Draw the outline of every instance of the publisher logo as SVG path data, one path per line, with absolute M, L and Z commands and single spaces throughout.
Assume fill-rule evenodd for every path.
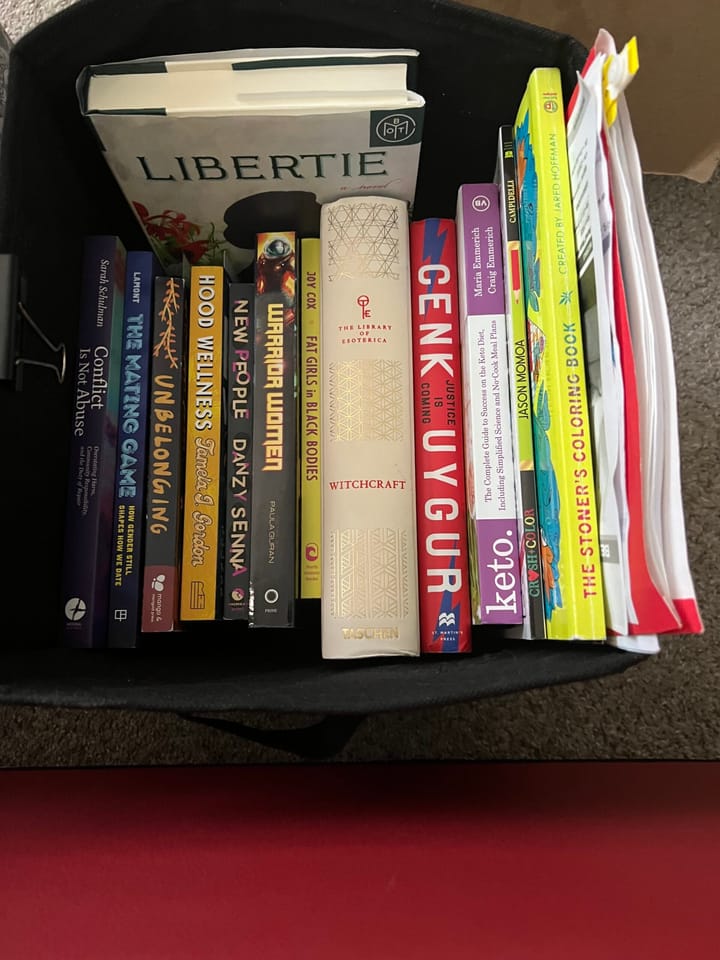
M 274 588 L 270 588 L 265 591 L 264 598 L 265 602 L 269 605 L 273 605 L 277 603 L 279 599 L 279 592 Z
M 413 118 L 405 114 L 395 114 L 379 121 L 376 125 L 375 131 L 378 138 L 385 143 L 402 143 L 408 141 L 412 136 L 415 131 L 415 122 Z
M 369 320 L 372 316 L 370 306 L 370 298 L 366 295 L 360 295 L 357 299 L 357 303 L 360 308 L 360 312 L 361 320 Z
M 317 562 L 319 558 L 319 549 L 317 543 L 307 543 L 305 550 L 305 558 L 307 562 L 312 563 Z
M 379 111 L 371 111 L 370 118 L 370 147 L 417 144 L 421 142 L 421 111 L 416 114 Z
M 85 602 L 79 598 L 72 598 L 65 604 L 65 615 L 67 619 L 72 622 L 78 622 L 82 620 L 87 612 L 87 608 Z
M 239 603 L 244 599 L 244 590 L 241 588 L 234 588 L 231 593 L 231 597 L 232 601 Z
M 475 211 L 480 212 L 486 212 L 490 207 L 490 201 L 488 197 L 482 194 L 474 197 L 472 201 L 472 206 Z
M 546 112 L 555 113 L 558 109 L 558 102 L 554 99 L 546 99 L 543 105 Z

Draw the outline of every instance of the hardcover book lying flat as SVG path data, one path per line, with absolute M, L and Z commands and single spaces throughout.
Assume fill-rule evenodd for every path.
M 87 66 L 77 79 L 80 109 L 93 125 L 109 165 L 164 267 L 170 271 L 186 256 L 191 263 L 218 264 L 224 259 L 232 277 L 252 261 L 256 232 L 289 229 L 307 237 L 319 234 L 320 204 L 369 191 L 413 204 L 423 127 L 424 99 L 412 90 L 418 53 L 411 49 L 288 48 L 229 51 Z

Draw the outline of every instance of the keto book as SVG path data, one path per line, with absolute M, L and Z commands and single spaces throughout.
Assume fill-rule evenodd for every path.
M 291 229 L 301 236 L 318 236 L 321 203 L 369 191 L 413 203 L 423 129 L 424 99 L 411 89 L 418 55 L 417 50 L 291 48 L 228 51 L 88 66 L 79 75 L 77 89 L 81 112 L 90 120 L 108 164 L 164 266 L 171 271 L 185 256 L 190 263 L 219 264 L 224 256 L 231 277 L 252 263 L 257 232 Z
M 523 615 L 511 413 L 499 190 L 495 183 L 461 184 L 457 202 L 458 273 L 463 371 L 462 375 L 467 503 L 473 623 L 498 625 L 522 625 Z
M 603 589 L 582 328 L 580 314 L 569 166 L 560 72 L 555 68 L 536 68 L 531 75 L 514 126 L 526 310 L 531 371 L 533 429 L 547 638 L 562 640 L 606 640 Z

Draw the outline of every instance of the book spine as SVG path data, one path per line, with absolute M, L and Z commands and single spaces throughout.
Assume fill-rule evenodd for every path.
M 257 234 L 255 277 L 255 371 L 256 400 L 254 408 L 249 624 L 253 627 L 290 627 L 294 625 L 297 570 L 297 389 L 297 240 L 293 232 L 270 232 Z
M 521 624 L 523 619 L 517 512 L 514 476 L 502 246 L 498 187 L 493 183 L 461 185 L 458 196 L 458 250 L 461 322 L 463 345 L 468 504 L 470 513 L 471 566 L 478 570 L 470 585 L 478 591 L 472 597 L 474 622 L 495 625 Z
M 118 444 L 112 543 L 113 555 L 109 588 L 108 647 L 136 647 L 140 617 L 142 584 L 141 559 L 145 528 L 144 517 L 150 360 L 154 282 L 160 268 L 152 254 L 144 251 L 129 251 L 127 255 L 122 347 Z
M 82 280 L 82 298 L 75 380 L 63 566 L 64 639 L 68 645 L 76 647 L 97 647 L 106 645 L 116 462 L 121 348 L 124 296 L 126 251 L 116 236 L 92 236 L 85 240 Z
M 223 434 L 222 408 L 225 292 L 225 274 L 222 266 L 193 266 L 190 272 L 188 325 L 185 467 L 180 617 L 181 621 L 206 621 L 216 619 L 218 603 L 218 578 L 220 562 L 220 532 L 223 466 L 222 449 Z
M 462 413 L 460 340 L 458 305 L 456 232 L 455 221 L 448 219 L 429 219 L 412 223 L 410 231 L 411 290 L 412 294 L 415 449 L 421 652 L 426 653 L 468 653 L 472 648 L 471 630 Z
M 504 267 L 511 410 L 513 424 L 515 483 L 518 506 L 523 606 L 524 616 L 523 637 L 543 640 L 546 635 L 541 565 L 531 410 L 531 396 L 526 320 L 517 196 L 517 175 L 512 125 L 504 125 L 499 131 L 499 149 L 496 181 L 499 187 L 501 199 L 501 225 L 504 249 Z
M 148 460 L 146 474 L 145 540 L 143 576 L 141 628 L 143 632 L 173 632 L 179 628 L 181 526 L 183 482 L 185 415 L 184 379 L 185 357 L 186 287 L 183 278 L 157 277 L 154 284 L 154 314 L 151 355 L 148 437 Z
M 514 125 L 518 178 L 518 190 L 532 395 L 532 414 L 546 625 L 548 639 L 605 640 L 606 632 L 583 341 L 578 301 L 578 285 L 566 133 L 560 75 L 556 68 L 538 68 L 532 73 Z
M 417 557 L 408 208 L 405 202 L 370 196 L 344 199 L 326 204 L 321 209 L 321 275 L 323 306 L 321 317 L 321 393 L 326 413 L 321 422 L 323 540 L 322 545 L 322 653 L 325 658 L 348 658 L 419 654 L 418 561 Z
M 321 292 L 320 275 L 320 242 L 318 238 L 306 238 L 301 241 L 301 282 L 300 287 L 301 387 L 300 410 L 301 419 L 300 466 L 301 487 L 300 492 L 300 597 L 310 599 L 319 599 L 321 595 L 321 560 L 320 555 L 321 533 L 320 434 L 321 401 L 320 396 L 320 368 L 319 364 Z
M 254 381 L 254 303 L 255 289 L 253 283 L 230 283 L 228 290 L 228 320 L 226 330 L 226 448 L 225 455 L 226 471 L 223 578 L 222 591 L 222 615 L 225 620 L 248 620 L 250 571 L 249 557 L 252 490 L 252 452 Z

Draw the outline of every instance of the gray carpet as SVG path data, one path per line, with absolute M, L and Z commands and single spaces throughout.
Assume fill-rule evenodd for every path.
M 651 176 L 646 177 L 647 199 L 655 231 L 673 329 L 678 387 L 683 483 L 690 557 L 707 632 L 701 638 L 674 638 L 664 641 L 662 653 L 620 676 L 459 706 L 377 716 L 366 721 L 339 757 L 345 761 L 412 759 L 683 759 L 720 759 L 720 649 L 717 643 L 720 607 L 720 573 L 717 562 L 720 444 L 714 401 L 720 349 L 720 175 L 705 185 L 674 178 Z M 255 746 L 221 732 L 197 727 L 170 715 L 0 707 L 0 767 L 162 764 L 195 764 L 292 761 L 287 754 Z M 0 15 L 14 38 L 39 19 L 43 9 L 66 7 L 68 0 L 1 0 Z M 285 726 L 302 721 L 266 715 L 240 718 L 258 725 Z

